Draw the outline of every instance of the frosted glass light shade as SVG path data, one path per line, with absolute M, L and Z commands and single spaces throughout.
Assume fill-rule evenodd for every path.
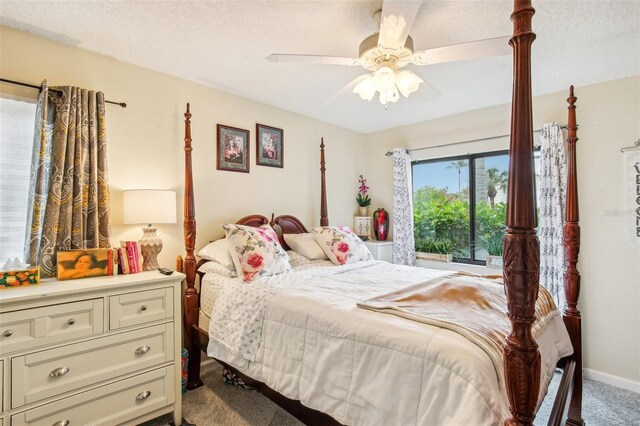
M 373 79 L 372 75 L 367 75 L 354 87 L 353 92 L 357 94 L 364 100 L 370 101 L 374 97 L 376 90 Z
M 420 84 L 423 83 L 423 80 L 411 71 L 407 70 L 402 70 L 397 73 L 396 80 L 396 84 L 399 90 L 403 96 L 408 97 L 412 93 L 418 90 Z
M 135 224 L 144 223 L 148 224 L 169 223 L 176 223 L 176 195 L 175 191 L 158 190 L 127 190 L 123 192 L 123 224 Z
M 391 90 L 395 87 L 396 79 L 394 70 L 386 66 L 383 66 L 374 72 L 373 78 L 376 89 L 380 92 L 387 90 Z

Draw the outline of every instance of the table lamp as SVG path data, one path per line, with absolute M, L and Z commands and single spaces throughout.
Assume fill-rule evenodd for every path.
M 166 223 L 176 223 L 176 193 L 173 191 L 144 189 L 142 190 L 127 190 L 123 191 L 123 224 L 134 224 L 145 223 L 149 225 L 142 228 L 143 232 L 143 236 L 139 243 L 143 258 L 143 271 L 157 270 L 159 266 L 157 259 L 157 255 L 161 252 L 163 245 L 162 241 L 156 234 L 157 228 L 153 227 L 152 224 Z

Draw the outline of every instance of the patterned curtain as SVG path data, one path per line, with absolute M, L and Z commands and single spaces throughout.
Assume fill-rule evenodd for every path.
M 566 189 L 566 163 L 562 131 L 560 125 L 556 123 L 545 123 L 541 135 L 540 170 L 540 182 L 539 197 L 540 197 L 538 234 L 540 243 L 540 283 L 549 290 L 559 308 L 564 304 L 563 278 L 565 266 L 563 240 L 563 226 L 565 217 Z
M 394 190 L 392 219 L 393 235 L 393 250 L 392 259 L 393 263 L 414 266 L 416 261 L 414 237 L 412 188 L 411 175 L 411 166 L 410 157 L 406 148 L 395 148 L 393 152 L 393 168 Z
M 42 277 L 56 276 L 56 250 L 110 247 L 110 194 L 107 179 L 106 137 L 104 96 L 102 92 L 95 92 L 75 87 L 58 87 L 49 89 L 45 80 L 38 100 L 33 154 L 30 179 L 29 201 L 30 209 L 28 215 L 25 248 L 25 259 L 28 263 L 40 265 Z

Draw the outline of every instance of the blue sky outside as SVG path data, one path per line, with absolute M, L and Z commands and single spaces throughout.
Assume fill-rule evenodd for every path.
M 449 160 L 439 162 L 432 162 L 413 165 L 413 190 L 414 192 L 426 186 L 432 186 L 440 189 L 444 188 L 448 188 L 448 193 L 456 193 L 459 191 L 458 184 L 458 170 L 454 167 L 450 167 L 453 161 Z M 508 155 L 504 154 L 496 156 L 485 157 L 485 170 L 496 166 L 500 171 L 508 169 Z M 469 170 L 467 166 L 461 169 L 460 182 L 460 189 L 468 188 L 469 182 Z

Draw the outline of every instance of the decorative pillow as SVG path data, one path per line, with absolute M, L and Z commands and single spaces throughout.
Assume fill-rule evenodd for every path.
M 315 239 L 313 233 L 302 233 L 300 234 L 284 234 L 284 239 L 288 246 L 295 252 L 309 259 L 328 259 L 327 255 L 324 252 Z
M 316 265 L 316 266 L 323 265 L 329 265 L 333 266 L 333 264 L 326 256 L 322 259 L 310 259 L 292 250 L 286 251 L 289 256 L 289 262 L 292 268 L 296 269 L 295 268 L 303 266 Z
M 222 238 L 208 244 L 197 253 L 199 257 L 218 263 L 231 271 L 235 270 L 234 262 L 229 251 L 229 246 L 226 238 Z
M 212 261 L 208 261 L 199 267 L 198 271 L 204 273 L 213 273 L 221 275 L 227 277 L 232 278 L 236 278 L 237 276 L 235 269 L 229 269 L 217 262 Z
M 226 224 L 222 226 L 225 231 L 230 251 L 238 276 L 242 276 L 244 282 L 252 281 L 259 276 L 268 276 L 286 272 L 291 270 L 288 256 L 280 244 L 274 230 L 268 224 L 257 228 L 242 225 Z
M 314 237 L 320 246 L 332 262 L 339 265 L 360 261 L 373 259 L 372 255 L 367 247 L 351 229 L 345 226 L 337 227 L 317 227 L 313 228 Z

